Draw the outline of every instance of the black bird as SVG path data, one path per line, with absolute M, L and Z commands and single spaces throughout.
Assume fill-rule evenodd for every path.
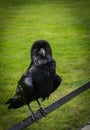
M 18 84 L 16 90 L 15 95 L 6 102 L 7 105 L 8 103 L 8 109 L 13 108 L 15 109 L 20 107 L 24 105 L 28 105 L 29 108 L 33 116 L 33 112 L 29 104 L 31 102 L 35 100 L 36 100 L 40 107 L 41 109 L 41 105 L 38 99 L 41 98 L 42 98 L 42 102 L 43 101 L 50 96 L 50 94 L 56 90 L 60 84 L 61 82 L 61 78 L 60 76 L 56 74 L 56 65 L 55 61 L 52 57 L 52 51 L 50 46 L 48 42 L 44 40 L 38 40 L 40 41 L 36 41 L 32 46 L 31 51 L 31 63 L 27 70 L 26 71 L 22 76 L 18 82 Z

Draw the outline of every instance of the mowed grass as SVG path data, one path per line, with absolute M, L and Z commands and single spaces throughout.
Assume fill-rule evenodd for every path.
M 49 0 L 43 1 L 37 0 L 33 1 L 29 0 L 28 1 L 20 0 L 3 0 L 0 4 L 0 130 L 6 130 L 15 124 L 27 117 L 30 113 L 27 106 L 21 108 L 16 110 L 8 110 L 5 104 L 8 98 L 12 97 L 15 91 L 17 84 L 17 82 L 30 64 L 30 49 L 34 41 L 41 39 L 47 40 L 50 44 L 53 52 L 53 56 L 56 61 L 57 65 L 57 72 L 62 78 L 62 83 L 60 87 L 50 96 L 49 100 L 42 102 L 42 105 L 45 107 L 63 96 L 79 87 L 89 81 L 90 81 L 90 60 L 89 56 L 90 52 L 90 32 L 89 34 L 90 26 L 90 0 L 68 0 L 70 1 L 64 0 Z M 27 130 L 59 130 L 76 130 L 85 123 L 90 120 L 90 90 L 86 91 L 71 101 L 55 111 L 49 115 L 33 125 L 25 129 Z M 38 106 L 36 102 L 30 103 L 34 111 L 38 110 Z

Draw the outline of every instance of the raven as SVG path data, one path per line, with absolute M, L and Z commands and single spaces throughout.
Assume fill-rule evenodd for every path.
M 41 105 L 38 99 L 41 98 L 42 98 L 42 102 L 43 101 L 50 96 L 50 94 L 54 92 L 57 89 L 61 82 L 61 77 L 57 74 L 56 73 L 56 63 L 54 59 L 52 57 L 52 51 L 50 46 L 48 42 L 44 40 L 39 40 L 33 43 L 35 44 L 32 45 L 31 52 L 30 57 L 31 55 L 31 63 L 30 65 L 24 74 L 23 74 L 18 82 L 18 84 L 14 96 L 7 101 L 6 104 L 8 104 L 8 109 L 13 108 L 15 109 L 20 107 L 24 105 L 28 105 L 29 108 L 33 116 L 33 112 L 29 104 L 33 101 L 36 100 L 40 107 L 41 109 Z

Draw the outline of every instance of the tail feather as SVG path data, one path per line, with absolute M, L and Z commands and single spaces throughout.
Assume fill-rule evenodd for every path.
M 12 97 L 14 98 L 8 99 L 8 101 L 4 104 L 8 104 L 8 109 L 14 108 L 15 109 L 20 107 L 24 105 L 24 102 L 23 102 L 17 98 L 16 98 Z

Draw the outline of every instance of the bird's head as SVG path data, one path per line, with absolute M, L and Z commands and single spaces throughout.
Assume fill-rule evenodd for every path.
M 33 43 L 35 44 L 32 45 L 31 52 L 31 59 L 33 60 L 35 58 L 40 57 L 44 57 L 42 58 L 47 57 L 52 57 L 52 53 L 51 48 L 48 42 L 44 40 L 39 40 Z

